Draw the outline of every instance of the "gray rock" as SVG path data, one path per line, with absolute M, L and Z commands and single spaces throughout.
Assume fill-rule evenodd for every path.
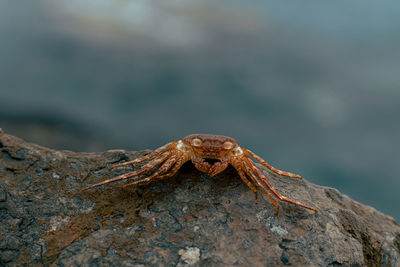
M 211 178 L 198 172 L 190 163 L 184 165 L 177 175 L 171 179 L 124 190 L 116 183 L 85 192 L 79 190 L 86 186 L 132 170 L 138 166 L 134 166 L 109 171 L 108 167 L 117 162 L 133 159 L 144 153 L 116 150 L 99 153 L 76 153 L 68 151 L 56 151 L 28 143 L 0 131 L 0 266 L 22 265 L 67 266 L 217 266 L 282 266 L 286 265 L 307 266 L 400 266 L 400 227 L 393 219 L 370 207 L 357 203 L 335 189 L 314 185 L 304 180 L 289 179 L 272 174 L 263 169 L 275 186 L 282 194 L 318 209 L 317 213 L 286 203 L 281 203 L 280 215 L 274 217 L 274 207 L 268 198 L 259 193 L 259 199 L 255 201 L 253 193 L 240 179 L 232 167 L 219 175 Z

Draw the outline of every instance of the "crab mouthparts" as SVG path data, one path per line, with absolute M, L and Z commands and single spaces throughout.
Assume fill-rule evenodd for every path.
M 217 162 L 220 162 L 220 160 L 211 158 L 205 158 L 205 162 L 210 163 L 208 164 L 213 165 Z

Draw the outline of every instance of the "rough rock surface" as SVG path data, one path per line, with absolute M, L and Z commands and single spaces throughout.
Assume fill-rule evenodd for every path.
M 184 165 L 179 174 L 168 180 L 156 182 L 152 184 L 124 190 L 120 188 L 120 184 L 112 184 L 82 193 L 81 188 L 127 171 L 133 168 L 107 170 L 111 164 L 132 159 L 147 152 L 108 151 L 103 153 L 76 153 L 68 151 L 56 151 L 28 143 L 0 131 L 0 266 L 24 265 L 65 266 L 105 266 L 109 265 L 132 266 L 281 266 L 285 265 L 308 266 L 400 266 L 400 227 L 393 219 L 372 208 L 356 202 L 334 189 L 311 184 L 304 180 L 289 179 L 268 173 L 271 181 L 282 194 L 319 209 L 317 213 L 286 203 L 281 203 L 281 212 L 276 218 L 273 204 L 260 193 L 257 201 L 232 167 L 216 177 L 210 178 L 196 171 L 190 163 Z

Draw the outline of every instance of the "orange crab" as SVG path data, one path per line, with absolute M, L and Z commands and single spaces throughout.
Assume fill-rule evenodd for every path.
M 183 164 L 190 160 L 199 171 L 206 173 L 211 177 L 223 171 L 231 164 L 236 170 L 241 178 L 254 193 L 257 199 L 257 191 L 252 182 L 266 195 L 267 195 L 275 206 L 275 215 L 279 214 L 279 205 L 266 189 L 267 188 L 277 199 L 317 212 L 315 208 L 307 206 L 298 202 L 281 195 L 269 182 L 267 178 L 263 173 L 250 158 L 251 157 L 273 172 L 283 176 L 301 179 L 303 178 L 299 175 L 276 169 L 248 149 L 241 148 L 235 139 L 226 136 L 205 134 L 193 134 L 185 137 L 181 140 L 169 143 L 144 156 L 131 161 L 112 166 L 111 170 L 118 167 L 139 163 L 149 160 L 151 160 L 139 169 L 90 186 L 83 191 L 110 183 L 127 179 L 147 173 L 159 165 L 162 164 L 153 174 L 146 178 L 124 185 L 123 188 L 171 177 L 176 174 Z M 212 159 L 217 160 L 215 163 L 211 164 L 204 159 Z

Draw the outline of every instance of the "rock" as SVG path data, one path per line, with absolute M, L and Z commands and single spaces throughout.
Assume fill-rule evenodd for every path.
M 400 266 L 400 227 L 394 219 L 370 207 L 357 203 L 335 189 L 314 185 L 304 180 L 289 179 L 272 174 L 263 169 L 277 189 L 286 196 L 318 209 L 317 213 L 286 203 L 282 203 L 279 216 L 274 216 L 274 205 L 260 193 L 256 201 L 253 192 L 242 182 L 233 168 L 229 168 L 221 174 L 211 178 L 199 172 L 189 163 L 185 164 L 175 177 L 143 186 L 123 190 L 117 182 L 85 192 L 79 190 L 86 186 L 132 170 L 138 166 L 108 170 L 109 165 L 138 157 L 146 152 L 129 152 L 121 150 L 107 151 L 103 153 L 76 153 L 68 151 L 56 151 L 26 142 L 0 131 L 0 266 L 28 265 L 87 266 L 107 265 L 130 266 L 232 266 L 281 266 L 285 265 L 308 266 Z

